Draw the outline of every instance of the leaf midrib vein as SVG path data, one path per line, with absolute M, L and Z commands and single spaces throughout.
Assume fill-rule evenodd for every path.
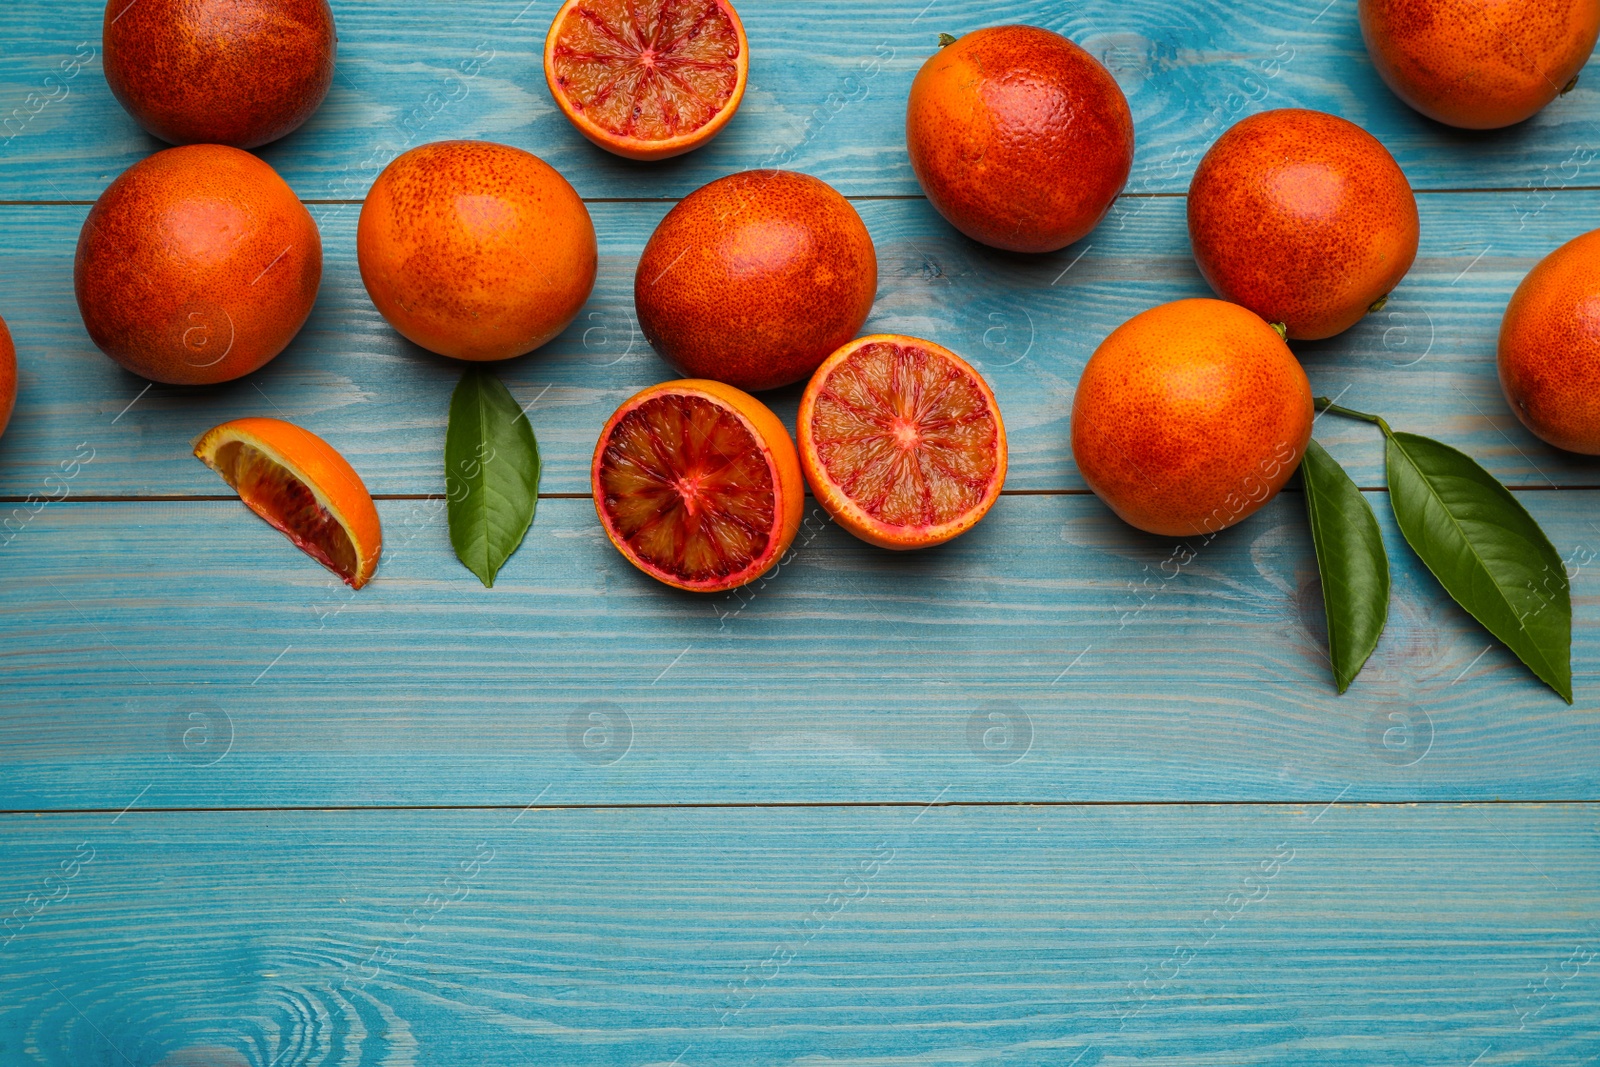
M 1555 676 L 1559 676 L 1556 666 L 1550 661 L 1541 644 L 1528 630 L 1493 573 L 1444 500 L 1396 435 L 1390 435 L 1389 440 L 1394 448 L 1406 461 L 1425 487 L 1430 498 L 1438 503 L 1460 539 L 1484 573 L 1489 577 L 1490 583 L 1500 601 L 1517 621 L 1518 631 L 1529 638 L 1532 649 L 1547 671 Z M 1558 690 L 1558 695 L 1566 696 Z

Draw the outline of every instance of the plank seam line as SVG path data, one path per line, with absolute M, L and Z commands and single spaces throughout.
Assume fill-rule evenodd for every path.
M 511 804 L 207 806 L 138 807 L 126 811 L 127 816 L 156 814 L 282 812 L 481 812 L 537 810 L 560 811 L 649 810 L 710 810 L 940 808 L 1120 808 L 1215 807 L 1286 808 L 1324 806 L 1344 809 L 1366 807 L 1481 807 L 1600 806 L 1600 800 L 1567 798 L 1545 799 L 1353 800 L 1334 801 L 1324 797 L 1298 800 L 1072 801 L 1028 800 L 1004 801 L 939 801 L 931 803 L 925 800 L 850 802 L 734 802 L 636 803 Z M 0 809 L 0 816 L 111 814 L 123 809 L 93 807 Z
M 1459 195 L 1528 193 L 1528 186 L 1413 188 L 1414 195 Z M 585 204 L 672 204 L 680 202 L 684 197 L 580 197 Z M 0 206 L 91 206 L 96 202 L 91 199 L 0 199 Z M 846 194 L 844 199 L 861 202 L 926 201 L 926 196 L 918 194 Z M 1149 192 L 1125 192 L 1118 194 L 1118 199 L 1185 198 L 1188 190 Z M 360 206 L 365 199 L 333 199 L 307 198 L 300 201 L 307 206 Z M 1600 191 L 1600 185 L 1569 185 L 1557 189 L 1543 190 L 1552 194 Z

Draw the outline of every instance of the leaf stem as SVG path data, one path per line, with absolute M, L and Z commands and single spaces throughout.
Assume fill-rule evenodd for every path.
M 1386 437 L 1393 437 L 1392 431 L 1386 421 L 1379 416 L 1350 409 L 1336 404 L 1325 397 L 1318 397 L 1314 399 L 1314 408 L 1320 412 L 1330 412 L 1334 414 L 1375 424 L 1379 427 Z

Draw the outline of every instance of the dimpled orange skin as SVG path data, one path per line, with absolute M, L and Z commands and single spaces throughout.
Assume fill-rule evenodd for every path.
M 642 333 L 663 358 L 690 377 L 715 379 L 752 392 L 779 387 L 806 378 L 836 349 L 856 335 L 869 314 L 877 289 L 877 261 L 870 235 L 854 207 L 830 186 L 808 174 L 760 169 L 731 175 L 697 189 L 669 212 L 652 235 L 640 259 L 635 280 L 636 308 Z
M 1530 431 L 1553 446 L 1578 453 L 1600 456 L 1600 229 L 1575 238 L 1550 253 L 1520 282 L 1503 316 L 1498 345 L 1498 371 L 1501 387 L 1514 413 Z
M 1063 36 L 1036 27 L 1015 25 L 972 31 L 936 52 L 916 74 L 908 100 L 906 134 L 912 167 L 933 206 L 958 230 L 981 243 L 1006 250 L 1037 253 L 1057 250 L 1085 236 L 1099 223 L 1127 181 L 1134 152 L 1134 126 L 1126 98 L 1111 75 L 1091 55 Z
M 592 291 L 597 271 L 597 241 L 589 212 L 571 185 L 553 168 L 533 154 L 508 146 L 482 141 L 442 141 L 414 148 L 394 160 L 376 180 L 361 211 L 357 236 L 358 265 L 372 301 L 387 321 L 406 338 L 435 353 L 470 361 L 502 360 L 525 354 L 552 340 L 574 319 Z
M 300 330 L 315 303 L 322 270 L 320 233 L 306 208 L 271 167 L 247 152 L 221 145 L 195 145 L 164 150 L 138 162 L 109 185 L 89 213 L 78 241 L 74 277 L 78 304 L 91 339 L 105 353 L 132 372 L 158 382 L 185 385 L 215 384 L 250 374 L 279 354 Z
M 17 367 L 13 340 L 3 319 L 0 319 L 0 435 L 3 435 L 13 411 L 17 393 Z
M 332 84 L 337 48 L 334 17 L 326 0 L 109 0 L 103 21 L 104 63 L 108 85 L 126 110 L 152 135 L 174 144 L 214 143 L 249 149 L 279 139 L 303 124 L 318 108 Z
M 1380 76 L 1403 101 L 1424 115 L 1448 125 L 1472 129 L 1500 128 L 1525 120 L 1554 100 L 1585 65 L 1600 33 L 1600 0 L 1359 0 L 1359 18 L 1367 49 Z
M 1188 221 L 1194 256 L 1203 276 L 1220 297 L 1250 309 L 1269 322 L 1285 323 L 1290 339 L 1323 339 L 1349 329 L 1400 282 L 1415 259 L 1420 234 L 1416 200 L 1405 176 L 1383 145 L 1361 128 L 1334 115 L 1303 109 L 1280 109 L 1246 117 L 1223 134 L 1202 159 L 1192 180 L 1188 201 Z
M 1212 299 L 1188 299 L 1150 309 L 1117 328 L 1095 351 L 1081 376 L 1074 399 L 1071 430 L 1073 456 L 1090 488 L 1121 518 L 1145 532 L 1176 537 L 1212 534 L 1247 518 L 1274 497 L 1296 469 L 1309 440 L 1314 412 L 1308 379 L 1297 360 L 1270 325 L 1243 307 Z

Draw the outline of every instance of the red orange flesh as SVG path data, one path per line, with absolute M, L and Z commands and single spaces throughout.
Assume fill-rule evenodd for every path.
M 575 127 L 597 145 L 619 155 L 640 160 L 660 159 L 685 153 L 709 141 L 728 123 L 742 100 L 748 76 L 748 46 L 741 20 L 728 0 L 568 0 L 556 14 L 545 42 L 545 75 L 553 97 Z
M 798 530 L 803 504 L 803 483 L 792 439 L 774 414 L 750 395 L 719 382 L 690 379 L 652 386 L 625 402 L 609 420 L 597 443 L 591 471 L 596 510 L 610 540 L 637 568 L 670 585 L 695 592 L 723 591 L 751 582 L 770 569 L 789 548 Z
M 14 408 L 17 392 L 17 367 L 13 340 L 3 319 L 0 319 L 0 436 L 4 433 Z
M 298 547 L 358 590 L 375 574 L 381 551 L 381 528 L 376 508 L 362 480 L 346 460 L 320 437 L 291 423 L 272 418 L 242 418 L 216 426 L 195 443 L 194 454 L 221 475 L 252 511 L 288 537 Z
M 995 397 L 980 374 L 956 354 L 932 342 L 898 335 L 872 335 L 848 343 L 821 364 L 803 395 L 797 422 L 802 467 L 816 497 L 839 524 L 864 541 L 890 549 L 922 548 L 946 542 L 974 526 L 996 502 L 1004 482 L 1008 460 L 1004 426 Z

